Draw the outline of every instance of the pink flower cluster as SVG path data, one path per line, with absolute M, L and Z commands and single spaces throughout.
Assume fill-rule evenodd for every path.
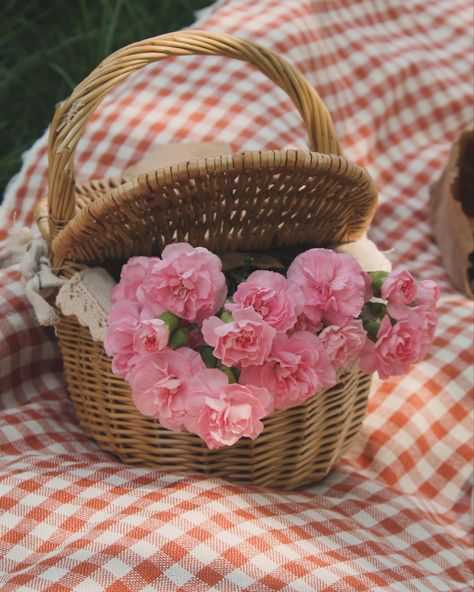
M 166 246 L 160 258 L 134 257 L 122 268 L 120 281 L 113 291 L 105 349 L 112 358 L 112 371 L 129 382 L 134 403 L 141 413 L 157 419 L 167 429 L 197 433 L 211 449 L 233 444 L 243 437 L 256 438 L 263 429 L 262 419 L 276 409 L 287 409 L 301 404 L 316 393 L 336 384 L 336 371 L 358 361 L 362 370 L 370 373 L 377 370 L 382 378 L 404 372 L 409 365 L 421 359 L 433 337 L 435 326 L 434 309 L 438 294 L 433 282 L 416 283 L 408 272 L 367 275 L 351 256 L 324 249 L 311 249 L 297 256 L 288 268 L 286 276 L 272 271 L 258 270 L 249 274 L 230 297 L 220 259 L 205 248 L 194 248 L 185 242 Z
M 360 356 L 360 369 L 368 374 L 377 371 L 380 378 L 385 379 L 391 376 L 404 374 L 410 366 L 420 361 L 426 354 L 434 338 L 436 323 L 435 309 L 439 296 L 439 291 L 435 283 L 429 280 L 422 281 L 417 284 L 411 274 L 404 270 L 387 274 L 383 279 L 380 289 L 380 297 L 386 302 L 387 314 L 381 317 L 376 334 L 366 341 Z

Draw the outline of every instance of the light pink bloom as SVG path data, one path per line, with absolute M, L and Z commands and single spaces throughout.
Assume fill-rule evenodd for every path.
M 303 312 L 313 323 L 317 324 L 321 322 L 325 325 L 333 325 L 344 326 L 350 319 L 358 316 L 365 302 L 366 286 L 364 274 L 359 264 L 352 256 L 327 249 L 317 249 L 307 250 L 295 258 L 288 270 L 287 276 L 290 281 L 296 284 L 302 289 L 305 300 L 305 305 Z
M 428 336 L 423 326 L 423 318 L 418 314 L 412 313 L 397 321 L 392 327 L 389 317 L 385 316 L 382 320 L 377 335 L 377 339 L 375 343 L 368 339 L 361 353 L 360 360 L 360 367 L 363 372 L 370 373 L 377 371 L 381 379 L 385 379 L 391 376 L 404 374 L 410 366 L 420 361 L 425 354 L 429 343 Z
M 417 305 L 425 307 L 434 312 L 439 298 L 439 290 L 437 286 L 434 281 L 428 280 L 423 280 L 418 283 L 418 288 L 416 297 Z
M 287 409 L 301 404 L 320 390 L 333 386 L 336 381 L 335 371 L 330 363 L 321 340 L 314 334 L 302 331 L 289 336 L 277 333 L 272 350 L 266 362 L 262 365 L 243 368 L 239 379 L 241 384 L 265 387 L 275 396 L 275 409 Z
M 418 291 L 416 302 L 421 302 L 414 306 L 406 306 L 395 309 L 388 307 L 388 310 L 391 316 L 398 320 L 410 318 L 416 318 L 420 326 L 420 339 L 427 345 L 431 344 L 434 338 L 437 325 L 437 317 L 435 313 L 437 300 L 439 296 L 439 292 L 437 287 L 433 282 L 426 280 L 427 285 L 425 290 L 425 286 L 421 285 L 426 282 L 420 282 L 421 287 Z
M 195 248 L 186 243 L 169 244 L 163 251 L 160 259 L 156 259 L 151 266 L 143 284 L 144 297 L 147 304 L 159 303 L 165 309 L 186 320 L 200 324 L 203 320 L 216 312 L 224 303 L 227 292 L 225 277 L 221 269 L 221 260 L 207 249 L 199 247 Z
M 137 327 L 133 339 L 133 347 L 136 353 L 141 354 L 147 354 L 156 353 L 166 348 L 170 337 L 168 325 L 162 320 L 158 318 L 151 318 L 153 319 L 142 320 Z
M 239 284 L 238 288 L 233 297 L 233 303 L 225 305 L 228 310 L 232 311 L 242 308 L 251 307 L 271 326 L 279 332 L 286 332 L 294 326 L 298 316 L 302 311 L 304 303 L 303 295 L 299 287 L 291 284 L 283 275 L 271 271 L 259 270 L 250 274 L 247 280 Z
M 381 288 L 381 297 L 388 301 L 388 310 L 392 317 L 398 318 L 403 315 L 407 306 L 415 300 L 417 293 L 417 286 L 413 277 L 408 271 L 404 270 L 392 272 L 384 279 Z
M 270 352 L 276 332 L 274 328 L 269 325 L 251 308 L 246 308 L 233 311 L 233 321 L 227 323 L 216 317 L 212 317 L 204 321 L 202 328 L 202 333 L 207 344 L 214 347 L 214 356 L 220 359 L 222 363 L 230 367 L 239 365 L 243 367 L 255 364 L 262 364 Z
M 187 389 L 192 377 L 206 367 L 199 354 L 188 348 L 183 347 L 175 351 L 168 349 L 149 356 L 141 357 L 130 374 L 128 379 L 131 386 L 133 401 L 140 412 L 144 415 L 156 418 L 162 426 L 170 430 L 181 431 L 186 417 Z
M 409 305 L 422 306 L 434 312 L 439 296 L 439 291 L 435 283 L 430 280 L 423 280 L 417 284 L 411 274 L 405 270 L 389 273 L 382 285 L 381 292 L 382 297 L 388 301 L 388 310 L 390 315 L 397 319 L 403 318 L 410 314 L 410 310 Z
M 121 300 L 126 300 L 143 302 L 141 287 L 146 275 L 149 266 L 155 259 L 139 256 L 130 258 L 127 264 L 122 267 L 120 282 L 112 289 L 111 298 L 112 304 Z
M 326 327 L 319 335 L 326 351 L 329 359 L 335 370 L 340 368 L 346 366 L 357 358 L 368 337 L 365 331 L 361 320 L 351 320 L 343 327 L 339 327 L 334 325 Z
M 137 353 L 134 349 L 133 343 L 135 333 L 141 321 L 153 318 L 153 312 L 148 307 L 142 308 L 139 303 L 125 300 L 113 303 L 108 318 L 108 328 L 106 338 L 104 342 L 104 348 L 107 354 L 112 357 L 112 369 L 114 373 L 122 377 L 126 377 L 133 367 L 137 360 Z
M 273 410 L 272 396 L 267 389 L 237 384 L 229 384 L 226 375 L 219 370 L 208 369 L 198 373 L 190 383 L 187 399 L 187 412 L 185 420 L 185 425 L 189 432 L 198 434 L 205 442 L 210 449 L 233 445 L 242 437 L 256 438 L 263 431 L 263 424 L 260 420 Z
M 420 338 L 425 346 L 429 346 L 433 342 L 437 325 L 437 317 L 434 311 L 434 304 L 432 309 L 427 305 L 421 304 L 410 309 L 412 315 L 417 315 L 421 324 L 421 331 Z

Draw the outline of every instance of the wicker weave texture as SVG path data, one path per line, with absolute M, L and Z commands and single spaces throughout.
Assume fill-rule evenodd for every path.
M 282 151 L 247 152 L 186 163 L 139 176 L 104 193 L 104 182 L 78 186 L 76 194 L 77 215 L 56 237 L 52 244 L 53 251 L 58 257 L 81 262 L 104 261 L 111 259 L 125 260 L 134 255 L 159 254 L 167 243 L 187 241 L 194 246 L 204 246 L 217 253 L 233 250 L 257 250 L 271 247 L 349 242 L 360 237 L 373 215 L 376 202 L 376 190 L 368 174 L 362 169 L 338 156 L 291 149 Z
M 355 240 L 367 229 L 376 209 L 377 192 L 368 172 L 343 158 L 331 118 L 320 97 L 296 69 L 271 51 L 236 37 L 200 31 L 186 31 L 136 43 L 111 55 L 75 89 L 71 97 L 59 106 L 52 122 L 49 139 L 49 181 L 47 215 L 40 206 L 37 215 L 42 234 L 50 241 L 53 265 L 67 277 L 82 264 L 98 264 L 112 271 L 134 255 L 159 255 L 166 244 L 184 240 L 219 253 L 235 250 L 254 251 L 271 247 L 319 246 Z M 301 115 L 307 131 L 309 150 L 281 150 L 245 152 L 178 164 L 129 179 L 94 180 L 76 184 L 73 156 L 87 121 L 106 93 L 137 69 L 153 61 L 193 54 L 226 56 L 251 63 L 287 92 Z M 72 317 L 62 319 L 58 332 L 69 391 L 80 423 L 103 449 L 119 456 L 124 462 L 203 472 L 236 481 L 288 489 L 323 478 L 354 440 L 365 413 L 370 379 L 354 368 L 339 377 L 337 386 L 308 400 L 305 405 L 285 411 L 276 412 L 266 419 L 264 432 L 254 441 L 244 440 L 231 447 L 211 452 L 196 435 L 166 431 L 155 420 L 142 416 L 134 407 L 127 384 L 111 372 L 110 362 L 101 345 L 93 342 L 88 331 Z
M 68 387 L 79 422 L 85 430 L 102 448 L 130 464 L 144 464 L 170 470 L 183 470 L 209 474 L 233 481 L 283 489 L 289 489 L 324 478 L 333 465 L 350 446 L 358 432 L 365 413 L 371 377 L 361 373 L 356 367 L 340 375 L 337 385 L 312 397 L 303 405 L 287 410 L 275 412 L 264 420 L 265 429 L 256 440 L 242 439 L 236 445 L 210 451 L 199 437 L 193 434 L 172 432 L 161 427 L 156 420 L 143 416 L 134 406 L 128 384 L 111 372 L 110 361 L 100 344 L 92 340 L 89 331 L 78 324 L 74 317 L 65 317 L 59 325 L 58 332 Z

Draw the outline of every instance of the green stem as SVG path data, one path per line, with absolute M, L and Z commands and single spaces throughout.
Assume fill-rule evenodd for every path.
M 374 272 L 368 272 L 368 274 L 371 278 L 372 282 L 372 287 L 373 293 L 375 297 L 381 297 L 381 288 L 383 283 L 385 279 L 388 275 L 388 272 L 380 271 Z
M 224 365 L 219 365 L 218 368 L 220 370 L 227 375 L 229 383 L 232 384 L 237 382 L 237 380 L 231 368 Z

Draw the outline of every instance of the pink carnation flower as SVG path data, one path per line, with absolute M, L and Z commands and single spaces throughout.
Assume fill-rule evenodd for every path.
M 429 310 L 434 311 L 436 307 L 439 297 L 439 290 L 437 286 L 434 281 L 428 280 L 423 280 L 418 283 L 418 286 L 416 298 L 416 302 L 418 306 L 423 306 Z
M 290 281 L 296 284 L 302 289 L 305 300 L 305 305 L 303 312 L 313 323 L 318 324 L 344 326 L 350 319 L 358 316 L 365 302 L 366 284 L 364 273 L 358 262 L 350 255 L 335 252 L 331 250 L 318 248 L 306 251 L 295 258 L 288 270 L 287 276 Z
M 218 358 L 226 365 L 230 367 L 239 365 L 243 367 L 255 364 L 262 364 L 270 352 L 276 332 L 274 328 L 269 325 L 250 307 L 233 311 L 233 322 L 225 322 L 217 317 L 212 317 L 204 321 L 202 328 L 202 333 L 207 344 L 214 347 L 214 356 Z
M 169 430 L 182 431 L 187 412 L 186 404 L 188 400 L 187 389 L 192 377 L 206 367 L 199 354 L 188 348 L 181 348 L 175 351 L 167 349 L 153 355 L 140 358 L 128 378 L 132 392 L 132 398 L 139 411 L 144 415 L 158 419 L 161 425 Z
M 199 247 L 195 248 L 186 243 L 169 244 L 163 251 L 161 259 L 156 259 L 150 267 L 143 284 L 144 298 L 146 303 L 150 305 L 158 303 L 165 309 L 186 320 L 192 322 L 201 323 L 204 319 L 213 314 L 223 305 L 227 292 L 225 277 L 221 269 L 221 260 L 207 249 Z
M 141 321 L 153 318 L 153 313 L 149 307 L 142 308 L 137 302 L 124 300 L 113 303 L 108 318 L 108 328 L 106 338 L 104 342 L 104 348 L 107 354 L 112 357 L 112 369 L 115 374 L 126 378 L 128 374 L 134 366 L 137 360 L 137 353 L 134 348 L 134 335 Z
M 326 327 L 319 335 L 329 359 L 335 370 L 340 368 L 346 366 L 357 358 L 367 339 L 367 335 L 360 320 L 350 320 L 344 327 L 332 326 Z
M 120 282 L 112 289 L 111 298 L 112 304 L 121 300 L 127 300 L 135 302 L 143 302 L 143 296 L 141 288 L 143 282 L 150 264 L 155 260 L 151 258 L 139 256 L 130 258 L 127 264 L 122 267 Z
M 421 286 L 424 282 L 420 282 L 421 290 L 418 291 L 416 302 L 421 302 L 415 306 L 400 307 L 394 310 L 388 306 L 389 313 L 397 320 L 416 318 L 420 326 L 420 340 L 422 340 L 423 344 L 430 345 L 434 338 L 437 325 L 437 317 L 435 313 L 436 305 L 439 294 L 438 289 L 433 282 L 426 280 L 426 284 L 433 284 L 427 286 L 427 291 L 423 294 L 424 286 Z
M 413 277 L 408 271 L 404 270 L 392 272 L 384 279 L 381 288 L 381 297 L 388 301 L 388 310 L 391 316 L 398 318 L 403 315 L 407 306 L 415 300 L 417 293 L 417 286 Z
M 407 319 L 405 320 L 416 319 L 416 324 L 419 324 L 419 336 L 420 340 L 424 346 L 429 346 L 434 340 L 438 320 L 434 310 L 427 305 L 423 304 L 411 307 L 407 307 L 403 314 L 398 320 Z
M 209 369 L 198 373 L 190 383 L 187 401 L 188 414 L 185 419 L 185 425 L 189 432 L 195 433 L 202 438 L 210 449 L 233 445 L 242 437 L 256 438 L 263 431 L 263 424 L 260 420 L 273 410 L 273 403 L 271 395 L 267 389 L 237 384 L 229 384 L 226 375 L 219 370 Z
M 437 318 L 433 310 L 424 306 L 425 305 L 420 305 L 413 308 L 412 311 L 419 316 L 421 322 L 422 330 L 422 340 L 424 345 L 429 346 L 433 341 L 435 336 L 435 332 L 437 327 Z
M 140 321 L 133 337 L 133 348 L 136 353 L 145 355 L 159 352 L 167 347 L 170 335 L 168 325 L 162 320 L 158 318 L 153 318 Z
M 303 309 L 304 301 L 302 291 L 295 285 L 291 285 L 283 275 L 271 271 L 259 270 L 249 275 L 246 281 L 240 283 L 237 290 L 233 296 L 233 303 L 225 305 L 228 310 L 232 311 L 242 308 L 251 307 L 271 326 L 279 332 L 286 332 L 294 326 L 298 316 Z
M 409 305 L 414 305 L 426 307 L 427 309 L 434 310 L 439 296 L 439 291 L 435 283 L 429 280 L 422 281 L 417 284 L 411 274 L 405 270 L 400 270 L 389 274 L 385 279 L 381 288 L 381 296 L 388 301 L 387 309 L 391 316 L 398 319 L 406 316 L 410 314 L 410 310 Z
M 330 363 L 321 341 L 316 335 L 303 331 L 294 334 L 289 337 L 284 334 L 277 334 L 270 355 L 263 365 L 243 368 L 240 377 L 241 384 L 265 387 L 275 396 L 275 409 L 287 409 L 301 404 L 321 389 L 333 386 L 336 382 L 335 371 Z
M 422 313 L 418 314 L 412 311 L 393 325 L 387 315 L 382 320 L 377 335 L 377 342 L 367 340 L 361 353 L 360 360 L 360 367 L 363 372 L 370 373 L 377 371 L 381 380 L 392 376 L 404 374 L 412 364 L 419 362 L 424 356 L 431 341 L 428 325 Z
M 414 278 L 407 270 L 401 270 L 389 273 L 383 282 L 381 289 L 382 298 L 389 300 L 395 304 L 401 304 L 408 305 L 416 298 L 417 288 Z

